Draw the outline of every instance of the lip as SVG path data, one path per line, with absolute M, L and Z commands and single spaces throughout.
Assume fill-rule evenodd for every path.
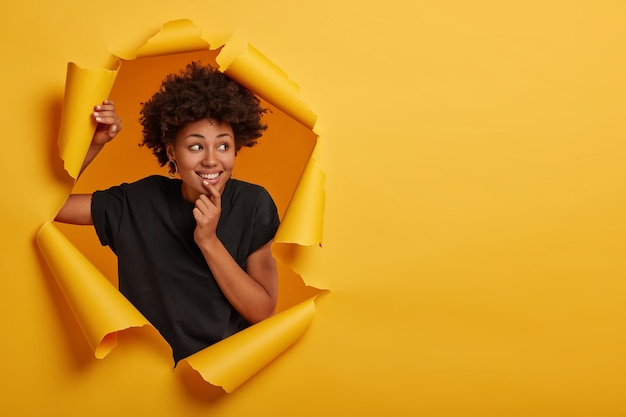
M 217 171 L 219 172 L 197 172 L 196 174 L 200 177 L 202 181 L 207 181 L 210 182 L 208 183 L 213 185 L 218 183 L 222 175 L 222 171 Z

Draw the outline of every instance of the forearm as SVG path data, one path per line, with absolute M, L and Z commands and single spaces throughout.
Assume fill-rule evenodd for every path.
M 93 116 L 98 124 L 80 170 L 79 177 L 85 169 L 93 160 L 102 149 L 104 145 L 114 138 L 121 129 L 121 122 L 115 111 L 114 104 L 109 100 L 104 100 L 102 104 L 95 106 Z M 91 213 L 91 195 L 83 194 L 71 194 L 64 205 L 56 216 L 54 221 L 73 224 L 88 225 L 93 224 Z
M 91 205 L 92 195 L 88 194 L 71 194 L 68 198 L 63 206 L 56 216 L 54 220 L 63 223 L 82 225 L 92 225 L 93 223 L 91 212 Z
M 104 146 L 104 144 L 97 144 L 93 142 L 92 142 L 88 150 L 82 165 L 79 175 L 81 174 L 93 160 L 102 149 Z
M 96 105 L 94 108 L 93 116 L 97 124 L 91 143 L 84 160 L 80 172 L 81 174 L 85 169 L 102 149 L 104 145 L 113 139 L 118 134 L 121 129 L 121 122 L 115 111 L 115 105 L 109 100 L 104 100 L 101 105 Z
M 271 266 L 267 268 L 253 268 L 256 273 L 254 278 L 241 268 L 235 261 L 218 238 L 212 240 L 202 245 L 201 249 L 211 271 L 224 295 L 233 306 L 249 323 L 253 324 L 272 316 L 276 308 L 277 288 L 275 265 L 273 271 Z M 259 281 L 264 282 L 263 286 Z

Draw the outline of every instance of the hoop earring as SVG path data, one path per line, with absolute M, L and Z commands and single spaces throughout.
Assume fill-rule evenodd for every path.
M 169 164 L 168 175 L 170 178 L 175 178 L 178 174 L 179 172 L 177 164 L 175 160 L 169 160 Z

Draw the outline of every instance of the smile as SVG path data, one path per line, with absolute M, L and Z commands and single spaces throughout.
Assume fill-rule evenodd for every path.
M 197 174 L 202 178 L 208 180 L 216 179 L 220 174 L 219 172 L 217 173 L 213 173 L 207 174 L 203 173 Z

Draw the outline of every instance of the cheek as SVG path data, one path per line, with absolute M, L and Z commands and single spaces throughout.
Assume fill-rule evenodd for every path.
M 234 154 L 231 156 L 229 156 L 224 159 L 222 163 L 225 169 L 231 170 L 234 168 L 235 162 L 235 156 Z
M 188 153 L 184 153 L 180 152 L 177 154 L 178 158 L 177 160 L 180 166 L 188 168 L 192 168 L 196 166 L 201 160 L 201 157 L 196 156 Z

